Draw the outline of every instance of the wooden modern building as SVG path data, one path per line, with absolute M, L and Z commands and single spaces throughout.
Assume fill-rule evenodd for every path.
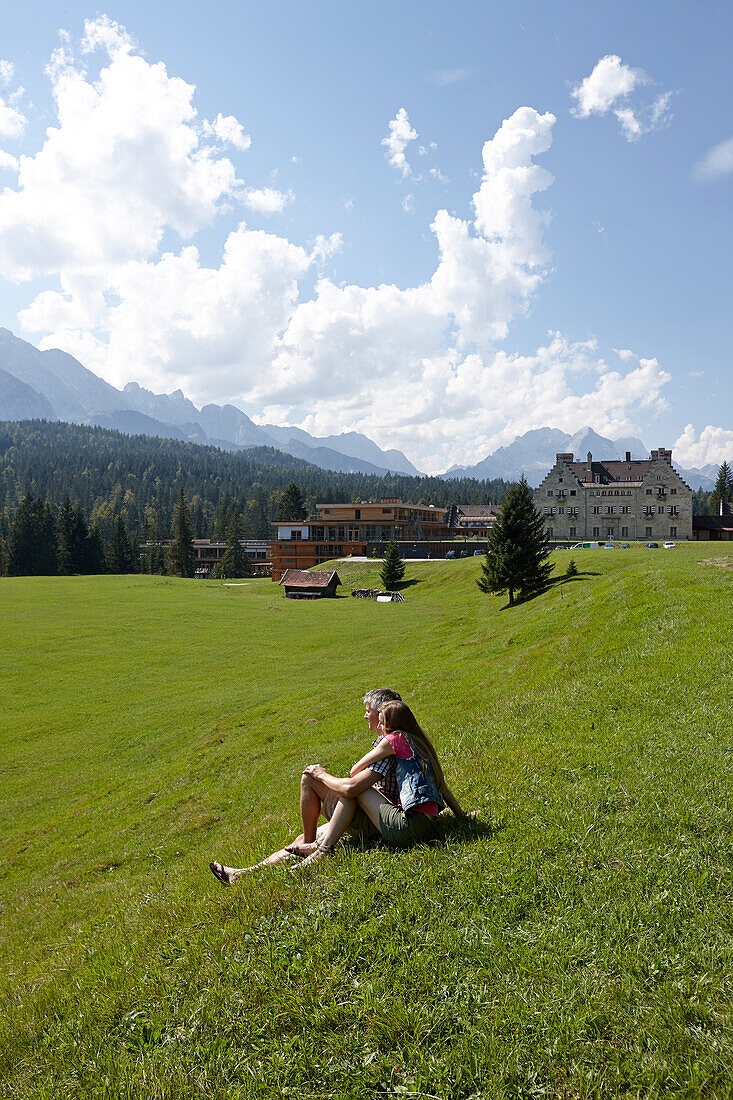
M 286 598 L 303 599 L 310 599 L 336 596 L 336 588 L 341 582 L 336 571 L 306 571 L 294 569 L 287 569 L 278 583 L 284 587 Z
M 351 555 L 367 555 L 371 544 L 388 542 L 393 539 L 401 543 L 422 542 L 447 536 L 446 518 L 447 510 L 429 505 L 411 505 L 394 498 L 384 498 L 378 502 L 317 504 L 315 517 L 301 522 L 275 523 L 276 537 L 272 544 L 272 580 L 279 581 L 287 569 L 304 570 L 325 561 Z

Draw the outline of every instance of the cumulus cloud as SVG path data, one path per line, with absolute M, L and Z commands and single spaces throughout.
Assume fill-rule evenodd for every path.
M 720 465 L 724 461 L 733 464 L 733 430 L 708 425 L 697 434 L 692 424 L 688 424 L 674 444 L 673 448 L 675 460 L 685 467 L 692 468 L 701 468 L 708 464 Z
M 20 156 L 17 187 L 0 193 L 0 263 L 5 274 L 18 279 L 63 271 L 99 269 L 154 255 L 167 227 L 186 237 L 213 220 L 222 202 L 235 195 L 240 184 L 232 162 L 205 142 L 192 101 L 194 86 L 168 74 L 163 63 L 151 64 L 135 52 L 126 31 L 105 17 L 86 21 L 82 48 L 104 50 L 109 61 L 94 82 L 74 60 L 67 43 L 55 53 L 48 68 L 59 123 L 47 130 L 44 144 L 34 156 Z
M 382 140 L 382 144 L 387 150 L 386 156 L 390 164 L 397 169 L 404 179 L 411 174 L 411 169 L 405 155 L 405 149 L 410 142 L 416 140 L 418 135 L 410 124 L 406 108 L 400 108 L 394 119 L 389 122 L 389 135 Z
M 10 60 L 0 59 L 0 85 L 8 85 L 13 79 L 15 69 L 14 65 Z
M 240 151 L 247 151 L 251 146 L 251 136 L 245 133 L 242 124 L 233 116 L 223 116 L 220 112 L 213 123 L 205 120 L 202 126 L 202 132 L 208 135 L 213 135 L 225 144 L 229 144 Z M 297 158 L 293 158 L 296 163 Z
M 246 206 L 257 213 L 266 214 L 280 213 L 293 198 L 292 192 L 284 193 L 272 188 L 257 189 L 251 188 L 244 191 L 242 199 Z
M 18 317 L 28 333 L 39 333 L 41 347 L 62 347 L 118 386 L 132 379 L 157 390 L 179 388 L 199 402 L 236 400 L 323 434 L 353 429 L 365 431 L 383 445 L 403 448 L 426 470 L 478 459 L 519 432 L 550 422 L 571 431 L 587 421 L 608 434 L 635 431 L 634 410 L 658 410 L 667 376 L 656 361 L 625 352 L 619 364 L 607 365 L 592 342 L 572 342 L 556 332 L 534 354 L 521 356 L 499 347 L 550 271 L 551 257 L 542 236 L 550 214 L 536 203 L 554 180 L 537 161 L 551 147 L 554 116 L 521 106 L 482 146 L 483 171 L 467 219 L 438 209 L 431 222 L 438 255 L 432 275 L 414 286 L 341 284 L 320 272 L 343 244 L 339 233 L 318 235 L 307 247 L 241 222 L 225 239 L 219 260 L 205 262 L 187 238 L 237 201 L 275 212 L 289 197 L 273 188 L 255 189 L 241 181 L 219 143 L 245 145 L 237 120 L 221 115 L 212 123 L 196 115 L 193 86 L 143 58 L 125 29 L 102 16 L 86 24 L 82 48 L 103 54 L 101 72 L 91 78 L 74 57 L 71 41 L 65 39 L 48 69 L 58 117 L 35 156 L 20 156 L 17 187 L 0 192 L 0 263 L 16 279 L 40 274 L 55 278 L 55 286 L 36 295 Z M 400 173 L 407 141 L 416 140 L 405 111 L 396 115 L 404 127 L 387 152 Z
M 594 114 L 602 115 L 612 111 L 619 123 L 623 134 L 627 141 L 635 141 L 644 134 L 660 127 L 669 119 L 672 93 L 668 92 L 657 95 L 650 101 L 638 96 L 639 89 L 654 82 L 643 69 L 635 69 L 623 63 L 619 55 L 607 55 L 599 60 L 591 73 L 573 88 L 570 97 L 576 101 L 571 113 L 577 118 L 587 118 Z
M 707 181 L 716 179 L 733 172 L 733 137 L 715 145 L 695 167 L 692 172 L 695 178 L 701 181 Z

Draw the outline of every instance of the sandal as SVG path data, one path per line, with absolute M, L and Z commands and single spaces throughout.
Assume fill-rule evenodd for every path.
M 214 876 L 225 886 L 231 886 L 231 882 L 228 877 L 223 864 L 222 864 L 217 861 L 210 862 L 209 867 Z

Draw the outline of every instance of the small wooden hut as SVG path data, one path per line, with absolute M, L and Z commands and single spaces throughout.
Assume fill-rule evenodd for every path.
M 311 599 L 336 596 L 336 588 L 341 582 L 336 572 L 298 570 L 294 569 L 287 569 L 278 583 L 284 587 L 286 597 L 296 599 Z

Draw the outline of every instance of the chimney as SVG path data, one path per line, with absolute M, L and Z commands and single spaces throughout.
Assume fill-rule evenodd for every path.
M 626 451 L 625 459 L 627 463 L 631 463 L 631 453 L 630 451 Z

